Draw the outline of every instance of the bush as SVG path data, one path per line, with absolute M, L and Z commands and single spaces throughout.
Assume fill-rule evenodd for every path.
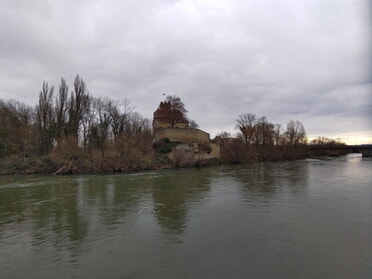
M 166 156 L 162 155 L 159 155 L 155 157 L 154 162 L 155 160 L 155 165 L 158 166 L 172 166 L 173 164 L 172 160 Z
M 170 138 L 163 138 L 153 143 L 153 147 L 157 153 L 165 154 L 171 152 L 173 148 L 179 144 L 179 142 L 173 142 L 168 139 Z

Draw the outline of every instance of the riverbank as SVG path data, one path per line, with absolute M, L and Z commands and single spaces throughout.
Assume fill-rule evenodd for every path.
M 87 174 L 110 173 L 129 172 L 147 170 L 173 169 L 180 168 L 204 167 L 225 164 L 240 164 L 258 162 L 291 161 L 308 158 L 343 156 L 351 152 L 362 152 L 358 149 L 367 147 L 365 146 L 351 146 L 331 147 L 304 145 L 280 145 L 282 146 L 268 145 L 263 146 L 257 145 L 248 145 L 238 141 L 222 144 L 219 147 L 218 157 L 213 156 L 212 150 L 207 146 L 195 144 L 187 145 L 169 141 L 155 142 L 152 147 L 147 148 L 147 152 L 126 152 L 125 156 L 121 156 L 115 152 L 107 152 L 104 154 L 83 149 L 76 149 L 73 155 L 68 153 L 56 152 L 50 154 L 46 156 L 33 157 L 19 156 L 6 156 L 0 158 L 0 175 L 47 174 L 54 174 L 58 175 L 67 174 Z
M 78 152 L 73 155 L 52 154 L 47 156 L 33 157 L 9 156 L 0 158 L 0 175 L 53 174 L 59 175 L 68 174 L 87 174 L 110 173 L 129 172 L 147 170 L 153 170 L 200 167 L 204 167 L 225 164 L 235 164 L 266 161 L 291 161 L 311 157 L 302 146 L 282 147 L 271 146 L 265 147 L 241 146 L 231 146 L 222 148 L 220 158 L 209 157 L 200 157 L 202 159 L 188 160 L 188 152 L 178 152 L 174 153 L 172 149 L 165 151 L 153 150 L 155 151 L 146 155 L 140 154 L 137 156 L 132 155 L 127 157 L 127 160 L 117 157 L 115 153 L 107 154 L 103 157 L 101 153 L 94 153 Z
M 0 175 L 19 175 L 42 174 L 53 174 L 57 175 L 76 174 L 89 174 L 110 173 L 131 172 L 147 170 L 152 170 L 171 169 L 193 167 L 203 167 L 223 164 L 222 162 L 216 158 L 210 159 L 200 160 L 191 165 L 177 165 L 167 158 L 163 157 L 157 157 L 153 162 L 145 164 L 127 165 L 116 166 L 114 164 L 107 161 L 103 161 L 98 163 L 87 160 L 85 158 L 79 159 L 77 156 L 73 163 L 68 160 L 65 161 L 47 156 L 48 157 L 36 158 L 26 158 L 26 159 L 15 157 L 11 157 L 0 159 Z

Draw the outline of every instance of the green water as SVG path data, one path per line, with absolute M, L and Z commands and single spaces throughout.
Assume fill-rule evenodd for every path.
M 372 160 L 355 155 L 330 159 L 214 167 L 212 168 L 153 171 L 128 174 L 81 176 L 42 176 L 0 177 L 0 278 L 339 278 L 372 278 Z

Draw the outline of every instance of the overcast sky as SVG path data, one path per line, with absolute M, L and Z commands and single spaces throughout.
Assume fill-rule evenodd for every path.
M 235 121 L 239 114 L 249 113 L 267 117 L 268 121 L 285 125 L 290 120 L 301 120 L 310 137 L 322 136 L 337 137 L 357 143 L 366 142 L 362 137 L 370 136 L 368 142 L 372 143 L 372 109 L 371 4 L 366 0 L 180 0 L 0 0 L 0 99 L 7 100 L 12 98 L 34 106 L 44 80 L 58 88 L 61 76 L 65 78 L 71 89 L 74 77 L 78 74 L 85 80 L 90 94 L 96 97 L 105 96 L 115 100 L 130 99 L 138 112 L 151 119 L 164 93 L 181 97 L 188 110 L 188 116 L 213 136 L 220 131 L 234 132 Z

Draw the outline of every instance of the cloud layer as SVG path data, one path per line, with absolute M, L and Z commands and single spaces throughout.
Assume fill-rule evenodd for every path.
M 267 117 L 270 122 L 284 124 L 293 118 L 303 122 L 310 136 L 337 136 L 348 133 L 372 135 L 372 108 L 371 53 L 370 6 L 368 1 L 336 0 L 276 1 L 272 0 L 254 1 L 207 0 L 203 1 L 180 0 L 104 1 L 97 0 L 55 1 L 0 0 L 0 33 L 2 40 L 0 47 L 0 98 L 5 99 L 13 98 L 34 105 L 43 80 L 58 87 L 60 77 L 65 77 L 71 84 L 76 73 L 84 78 L 92 96 L 106 96 L 118 100 L 125 98 L 130 99 L 140 113 L 149 118 L 163 98 L 162 93 L 175 94 L 181 97 L 189 111 L 189 117 L 197 121 L 201 128 L 213 134 L 223 130 L 233 131 L 237 115 L 248 112 Z

